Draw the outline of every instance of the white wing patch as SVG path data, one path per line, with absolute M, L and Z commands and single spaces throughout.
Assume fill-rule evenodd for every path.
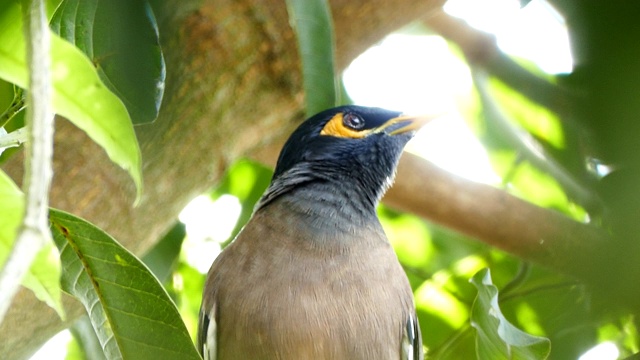
M 419 360 L 423 359 L 422 344 L 418 327 L 417 321 L 412 313 L 408 317 L 405 328 L 403 332 L 402 347 L 402 360 Z
M 217 326 L 215 318 L 215 307 L 213 307 L 210 314 L 203 314 L 200 320 L 200 331 L 205 333 L 200 333 L 201 348 L 202 356 L 204 360 L 217 360 Z

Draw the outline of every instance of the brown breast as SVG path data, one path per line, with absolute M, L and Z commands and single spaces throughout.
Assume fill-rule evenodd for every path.
M 401 339 L 408 316 L 414 312 L 412 293 L 405 274 L 377 221 L 370 226 L 353 228 L 351 232 L 337 232 L 330 229 L 310 231 L 303 219 L 277 216 L 283 210 L 274 205 L 266 212 L 258 211 L 239 236 L 219 257 L 212 267 L 205 291 L 215 293 L 217 332 L 218 359 L 400 359 Z

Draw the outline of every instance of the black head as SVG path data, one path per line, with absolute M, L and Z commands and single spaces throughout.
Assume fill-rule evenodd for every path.
M 399 112 L 382 109 L 357 106 L 342 106 L 323 111 L 308 119 L 295 130 L 285 144 L 280 154 L 271 185 L 261 202 L 260 207 L 265 205 L 276 197 L 293 189 L 313 183 L 330 183 L 338 189 L 351 188 L 374 207 L 392 180 L 399 157 L 404 147 L 417 129 L 430 119 L 426 117 L 401 116 Z

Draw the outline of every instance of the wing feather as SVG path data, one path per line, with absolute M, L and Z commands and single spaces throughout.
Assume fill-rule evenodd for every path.
M 420 330 L 417 319 L 414 314 L 408 315 L 408 317 L 404 331 L 402 343 L 402 360 L 422 360 L 424 356 L 423 351 L 422 344 L 422 340 Z

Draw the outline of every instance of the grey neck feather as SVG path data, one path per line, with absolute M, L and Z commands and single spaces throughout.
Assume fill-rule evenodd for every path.
M 357 192 L 354 185 L 350 187 L 348 182 L 339 182 L 334 175 L 308 168 L 296 167 L 282 174 L 274 180 L 256 206 L 255 212 L 276 201 L 291 211 L 309 220 L 309 225 L 320 230 L 331 230 L 349 232 L 354 232 L 356 228 L 369 225 L 380 226 L 375 211 L 378 200 L 379 194 L 365 194 Z

